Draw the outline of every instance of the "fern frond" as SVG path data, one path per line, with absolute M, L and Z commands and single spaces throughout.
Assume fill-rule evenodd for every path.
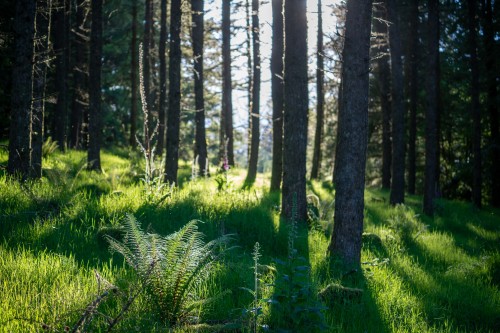
M 124 224 L 125 235 L 123 242 L 107 237 L 111 250 L 121 253 L 125 258 L 126 262 L 136 271 L 145 284 L 150 295 L 157 305 L 161 315 L 169 324 L 174 325 L 180 323 L 191 315 L 192 310 L 202 304 L 203 300 L 195 293 L 196 287 L 208 277 L 213 262 L 219 258 L 224 251 L 226 245 L 233 238 L 230 234 L 206 243 L 203 239 L 204 235 L 199 231 L 197 225 L 200 221 L 192 220 L 178 231 L 165 237 L 152 233 L 145 233 L 140 227 L 136 219 L 131 215 L 127 215 Z

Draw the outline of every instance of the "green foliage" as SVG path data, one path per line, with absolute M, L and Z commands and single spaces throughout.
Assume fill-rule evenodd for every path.
M 218 192 L 223 192 L 229 190 L 230 186 L 231 186 L 231 182 L 228 181 L 228 178 L 227 171 L 223 170 L 223 171 L 218 172 L 214 178 L 213 178 L 216 183 L 216 187 Z
M 192 220 L 178 231 L 165 237 L 152 233 L 146 233 L 141 230 L 135 218 L 131 215 L 127 215 L 124 225 L 126 233 L 122 242 L 108 237 L 111 249 L 122 254 L 127 262 L 137 273 L 139 278 L 147 287 L 148 294 L 155 303 L 162 319 L 171 326 L 189 322 L 197 322 L 196 310 L 209 300 L 200 299 L 193 291 L 206 280 L 214 263 L 219 257 L 231 237 L 226 235 L 207 243 L 203 243 L 203 234 L 198 231 L 197 225 L 198 221 Z
M 389 227 L 395 231 L 395 233 L 404 239 L 407 239 L 411 237 L 416 237 L 426 230 L 427 226 L 423 225 L 418 219 L 418 215 L 412 209 L 408 207 L 403 204 L 398 204 L 392 211 L 388 220 Z
M 47 158 L 51 155 L 57 150 L 59 146 L 57 142 L 58 141 L 53 141 L 51 137 L 48 137 L 42 145 L 42 158 L 46 159 Z
M 213 180 L 200 178 L 180 186 L 162 201 L 148 201 L 139 175 L 145 167 L 142 156 L 130 158 L 128 150 L 116 149 L 102 153 L 103 174 L 91 173 L 81 168 L 85 163 L 85 152 L 70 150 L 63 154 L 57 150 L 44 161 L 44 176 L 40 181 L 20 183 L 0 173 L 0 332 L 41 332 L 43 323 L 56 332 L 63 332 L 66 325 L 73 327 L 88 306 L 100 294 L 94 271 L 118 288 L 118 292 L 101 303 L 87 331 L 107 331 L 107 317 L 116 317 L 136 291 L 143 290 L 139 274 L 118 254 L 111 255 L 106 245 L 101 244 L 103 235 L 109 235 L 123 243 L 123 216 L 128 213 L 141 218 L 142 226 L 155 230 L 159 241 L 183 227 L 188 220 L 199 219 L 206 223 L 197 223 L 198 230 L 212 240 L 222 234 L 234 233 L 238 247 L 213 264 L 206 280 L 190 289 L 190 301 L 208 299 L 190 313 L 203 324 L 169 327 L 161 317 L 157 303 L 148 292 L 140 293 L 112 332 L 211 332 L 232 331 L 250 331 L 255 297 L 240 287 L 255 289 L 255 243 L 259 241 L 258 276 L 258 304 L 257 331 L 285 329 L 298 332 L 309 328 L 296 328 L 286 321 L 288 296 L 279 304 L 268 303 L 291 290 L 300 302 L 307 294 L 313 304 L 319 292 L 331 284 L 364 291 L 354 299 L 341 288 L 335 299 L 324 302 L 330 309 L 322 311 L 329 332 L 498 332 L 500 245 L 500 211 L 487 207 L 479 211 L 466 202 L 438 200 L 439 211 L 433 219 L 421 214 L 421 196 L 407 196 L 405 208 L 388 205 L 388 192 L 370 189 L 366 190 L 365 223 L 361 269 L 354 273 L 332 270 L 326 250 L 329 243 L 333 218 L 328 209 L 334 199 L 334 190 L 329 183 L 311 182 L 308 189 L 320 199 L 320 221 L 324 230 L 310 230 L 297 224 L 296 239 L 289 239 L 287 223 L 281 223 L 275 208 L 281 198 L 275 193 L 269 193 L 257 182 L 251 191 L 233 190 L 218 195 Z M 239 189 L 246 171 L 235 168 L 230 171 L 234 187 Z M 289 266 L 289 245 L 293 243 L 295 259 Z M 309 290 L 291 286 L 284 274 Z M 191 166 L 181 165 L 182 171 L 189 177 Z M 7 153 L 0 149 L 0 163 L 7 160 Z M 401 237 L 401 229 L 409 229 L 408 237 Z M 399 227 L 407 222 L 414 227 Z M 247 315 L 241 323 L 243 308 Z
M 297 226 L 297 211 L 296 194 L 293 198 L 292 218 L 289 223 L 288 238 L 288 260 L 286 261 L 275 259 L 276 267 L 278 274 L 275 284 L 275 290 L 271 302 L 282 316 L 277 320 L 277 324 L 281 331 L 318 331 L 326 329 L 324 315 L 322 311 L 326 309 L 316 300 L 313 287 L 310 282 L 310 267 L 306 259 L 298 254 L 295 244 L 298 235 Z

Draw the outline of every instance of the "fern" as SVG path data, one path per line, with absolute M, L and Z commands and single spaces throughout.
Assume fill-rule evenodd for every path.
M 46 159 L 47 158 L 53 154 L 59 147 L 58 143 L 57 141 L 53 141 L 51 137 L 48 137 L 44 143 L 42 145 L 42 158 Z
M 178 231 L 165 237 L 150 233 L 146 233 L 141 230 L 136 219 L 131 215 L 127 215 L 125 222 L 125 229 L 126 233 L 122 243 L 108 236 L 111 250 L 121 253 L 125 258 L 126 262 L 137 272 L 139 277 L 147 287 L 146 289 L 153 300 L 156 304 L 162 318 L 170 325 L 174 325 L 186 322 L 188 318 L 193 317 L 194 310 L 210 301 L 201 299 L 196 293 L 197 288 L 208 277 L 213 264 L 224 252 L 224 245 L 230 241 L 232 235 L 226 235 L 207 243 L 203 242 L 203 233 L 198 231 L 198 220 L 192 220 Z

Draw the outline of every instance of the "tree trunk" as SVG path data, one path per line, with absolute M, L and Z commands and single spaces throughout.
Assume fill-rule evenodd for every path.
M 160 30 L 159 53 L 160 70 L 159 77 L 160 92 L 159 97 L 158 123 L 157 152 L 159 156 L 163 155 L 165 132 L 165 122 L 167 90 L 166 77 L 166 54 L 167 32 L 167 0 L 161 0 L 161 7 Z
M 316 92 L 317 96 L 316 115 L 316 127 L 313 152 L 313 156 L 311 174 L 311 179 L 318 179 L 320 175 L 321 162 L 322 156 L 321 151 L 321 146 L 323 133 L 324 121 L 324 71 L 323 48 L 322 10 L 321 5 L 321 0 L 318 0 L 318 14 L 317 49 Z
M 75 7 L 76 15 L 76 22 L 74 28 L 74 39 L 75 61 L 73 69 L 73 83 L 74 91 L 72 103 L 70 131 L 69 136 L 69 146 L 73 148 L 82 148 L 84 144 L 84 123 L 84 119 L 87 119 L 89 101 L 88 98 L 88 45 L 86 17 L 89 9 L 85 6 L 86 2 L 83 2 Z
M 42 174 L 42 153 L 43 137 L 44 115 L 45 100 L 46 78 L 46 74 L 48 69 L 49 59 L 48 55 L 50 44 L 50 29 L 51 19 L 52 1 L 38 0 L 35 21 L 35 40 L 38 40 L 38 43 L 34 43 L 33 48 L 34 55 L 33 64 L 33 94 L 31 124 L 31 162 L 30 177 L 35 178 L 41 178 Z
M 425 168 L 423 210 L 426 215 L 433 216 L 434 212 L 434 202 L 436 194 L 436 183 L 437 179 L 436 175 L 437 153 L 437 132 L 438 86 L 438 75 L 439 33 L 438 27 L 439 15 L 438 8 L 439 0 L 429 0 L 428 5 L 429 9 L 428 20 L 428 56 L 427 63 L 428 68 L 426 89 L 427 103 L 425 124 Z
M 404 203 L 405 165 L 405 142 L 404 138 L 405 128 L 405 112 L 403 90 L 403 81 L 402 52 L 397 4 L 395 0 L 386 0 L 386 6 L 389 22 L 390 20 L 389 31 L 389 42 L 391 57 L 391 73 L 392 83 L 391 87 L 392 103 L 392 135 L 393 139 L 392 156 L 392 178 L 390 198 L 390 202 L 392 205 Z
M 307 33 L 306 1 L 285 1 L 284 12 L 285 37 L 284 78 L 284 139 L 283 162 L 282 207 L 281 216 L 288 220 L 295 218 L 299 221 L 306 221 L 307 217 L 306 186 L 306 161 L 308 113 L 308 92 L 307 53 Z M 294 197 L 296 197 L 296 207 L 294 207 Z M 295 210 L 298 216 L 292 215 Z
M 252 101 L 251 116 L 251 135 L 250 152 L 248 169 L 248 173 L 245 182 L 248 185 L 253 184 L 256 178 L 260 137 L 260 127 L 259 129 L 260 121 L 260 88 L 261 72 L 260 49 L 260 40 L 259 36 L 260 32 L 259 21 L 259 0 L 252 0 L 252 23 L 253 57 Z
M 408 38 L 409 46 L 409 59 L 407 67 L 408 69 L 408 75 L 407 80 L 409 88 L 408 94 L 409 100 L 409 130 L 408 153 L 408 194 L 415 194 L 416 172 L 416 139 L 417 130 L 418 80 L 417 63 L 418 41 L 418 0 L 411 0 L 409 6 L 410 15 L 409 20 Z
M 227 157 L 229 165 L 234 166 L 234 147 L 233 128 L 232 91 L 231 66 L 231 48 L 230 41 L 231 37 L 230 24 L 230 0 L 222 0 L 222 42 L 223 80 L 222 103 L 221 117 L 220 148 L 219 156 L 221 160 L 226 157 Z
M 389 189 L 391 185 L 391 168 L 392 152 L 391 129 L 391 116 L 390 93 L 390 69 L 388 53 L 388 32 L 386 20 L 387 20 L 387 14 L 386 9 L 382 6 L 376 6 L 377 12 L 373 15 L 377 17 L 373 21 L 373 25 L 374 33 L 376 37 L 375 41 L 376 45 L 374 49 L 376 58 L 377 68 L 375 73 L 378 86 L 382 119 L 382 189 Z
M 101 78 L 102 56 L 102 0 L 92 0 L 91 3 L 92 21 L 91 26 L 90 51 L 89 76 L 90 85 L 89 86 L 90 99 L 89 116 L 89 131 L 88 154 L 88 169 L 101 172 L 100 149 L 101 145 L 102 117 L 103 119 L 101 104 Z
M 252 66 L 253 62 L 252 57 L 252 46 L 251 48 L 252 39 L 251 34 L 252 30 L 250 8 L 250 0 L 245 0 L 246 31 L 246 44 L 247 48 L 246 52 L 247 64 L 247 105 L 248 113 L 247 146 L 247 163 L 249 162 L 250 156 L 251 143 L 252 117 Z
M 281 186 L 283 167 L 283 107 L 284 103 L 283 88 L 283 50 L 284 46 L 283 25 L 283 0 L 272 0 L 273 25 L 271 63 L 271 74 L 273 113 L 272 117 L 273 121 L 273 144 L 272 167 L 270 191 L 278 191 Z
M 135 148 L 137 144 L 136 137 L 137 126 L 138 104 L 137 84 L 138 58 L 137 33 L 137 2 L 133 0 L 132 7 L 132 22 L 131 27 L 132 31 L 131 46 L 131 72 L 130 70 L 131 78 L 131 104 L 130 127 L 130 132 L 129 145 L 133 148 Z
M 143 72 L 139 75 L 143 75 L 143 81 L 146 105 L 143 105 L 143 112 L 146 113 L 144 121 L 144 145 L 145 147 L 149 146 L 149 138 L 147 133 L 152 133 L 152 112 L 153 104 L 151 90 L 150 61 L 151 37 L 153 15 L 152 0 L 145 0 L 145 21 L 143 39 L 143 53 L 142 60 Z
M 32 84 L 32 66 L 34 34 L 34 23 L 36 11 L 36 0 L 18 0 L 16 3 L 16 10 L 14 22 L 14 56 L 12 78 L 11 113 L 10 135 L 9 142 L 9 157 L 7 169 L 9 174 L 18 176 L 24 179 L 29 176 L 31 160 L 30 147 Z
M 66 77 L 67 79 L 67 52 L 68 44 L 66 31 L 68 27 L 69 19 L 69 0 L 60 0 L 57 2 L 58 8 L 54 16 L 55 25 L 54 42 L 54 47 L 56 55 L 56 67 L 55 86 L 57 93 L 57 102 L 55 106 L 52 127 L 52 138 L 57 141 L 60 149 L 64 151 L 66 143 L 67 93 L 68 95 Z
M 337 143 L 335 170 L 335 184 L 336 188 L 334 228 L 330 244 L 328 248 L 329 252 L 341 258 L 346 264 L 359 266 L 361 253 L 361 237 L 363 229 L 364 191 L 366 157 L 368 130 L 369 55 L 370 45 L 372 1 L 368 0 L 359 1 L 347 0 L 347 6 L 345 40 L 343 52 L 342 91 L 342 104 L 339 111 Z
M 203 52 L 204 40 L 204 0 L 194 0 L 191 2 L 192 10 L 192 20 L 193 24 L 192 29 L 193 51 L 194 67 L 194 81 L 195 103 L 196 114 L 195 115 L 196 130 L 195 135 L 195 154 L 197 157 L 200 176 L 208 176 L 207 163 L 207 148 L 205 122 L 204 87 L 204 56 Z
M 343 83 L 342 81 L 343 79 L 341 75 L 340 81 L 338 87 L 337 95 L 337 99 L 338 115 L 342 114 L 341 113 L 342 104 L 343 88 Z M 338 155 L 337 150 L 338 152 L 338 140 L 335 141 L 334 152 L 333 162 L 332 175 L 332 183 L 335 184 L 336 163 L 336 156 Z M 343 68 L 342 63 L 341 65 L 340 72 L 342 76 Z M 337 126 L 337 133 L 338 131 L 338 124 Z M 338 138 L 338 132 L 337 134 L 337 140 Z
M 473 172 L 472 195 L 473 204 L 477 207 L 481 207 L 482 182 L 481 175 L 481 119 L 479 99 L 479 76 L 477 54 L 477 1 L 473 0 L 468 0 L 468 14 L 469 36 L 470 57 L 471 79 L 471 85 L 470 89 L 471 99 L 471 112 L 473 132 L 472 138 L 473 152 Z
M 181 10 L 181 0 L 171 0 L 171 7 L 170 36 L 169 63 L 169 85 L 168 108 L 167 121 L 166 150 L 166 159 L 165 180 L 171 184 L 177 183 L 179 146 L 180 120 L 180 114 L 181 84 L 180 80 L 181 70 L 181 47 L 180 42 L 181 20 L 182 11 Z
M 488 109 L 490 117 L 491 145 L 491 180 L 492 184 L 491 193 L 491 204 L 495 207 L 500 207 L 500 146 L 499 123 L 497 100 L 497 87 L 496 78 L 497 74 L 496 69 L 496 60 L 495 45 L 492 1 L 485 0 L 485 15 L 484 36 L 484 40 L 486 52 L 486 57 L 485 62 L 487 74 L 487 97 Z

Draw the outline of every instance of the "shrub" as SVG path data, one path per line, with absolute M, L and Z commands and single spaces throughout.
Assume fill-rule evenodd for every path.
M 125 234 L 122 242 L 107 236 L 111 249 L 123 255 L 127 263 L 135 270 L 142 282 L 146 286 L 145 290 L 155 304 L 161 318 L 170 326 L 196 321 L 195 310 L 210 301 L 210 299 L 202 299 L 196 292 L 198 287 L 209 277 L 213 264 L 225 250 L 225 245 L 231 240 L 231 235 L 226 235 L 207 243 L 203 242 L 203 234 L 198 231 L 197 220 L 192 220 L 178 231 L 165 237 L 152 233 L 147 233 L 141 230 L 136 219 L 131 215 L 127 215 L 124 228 Z

